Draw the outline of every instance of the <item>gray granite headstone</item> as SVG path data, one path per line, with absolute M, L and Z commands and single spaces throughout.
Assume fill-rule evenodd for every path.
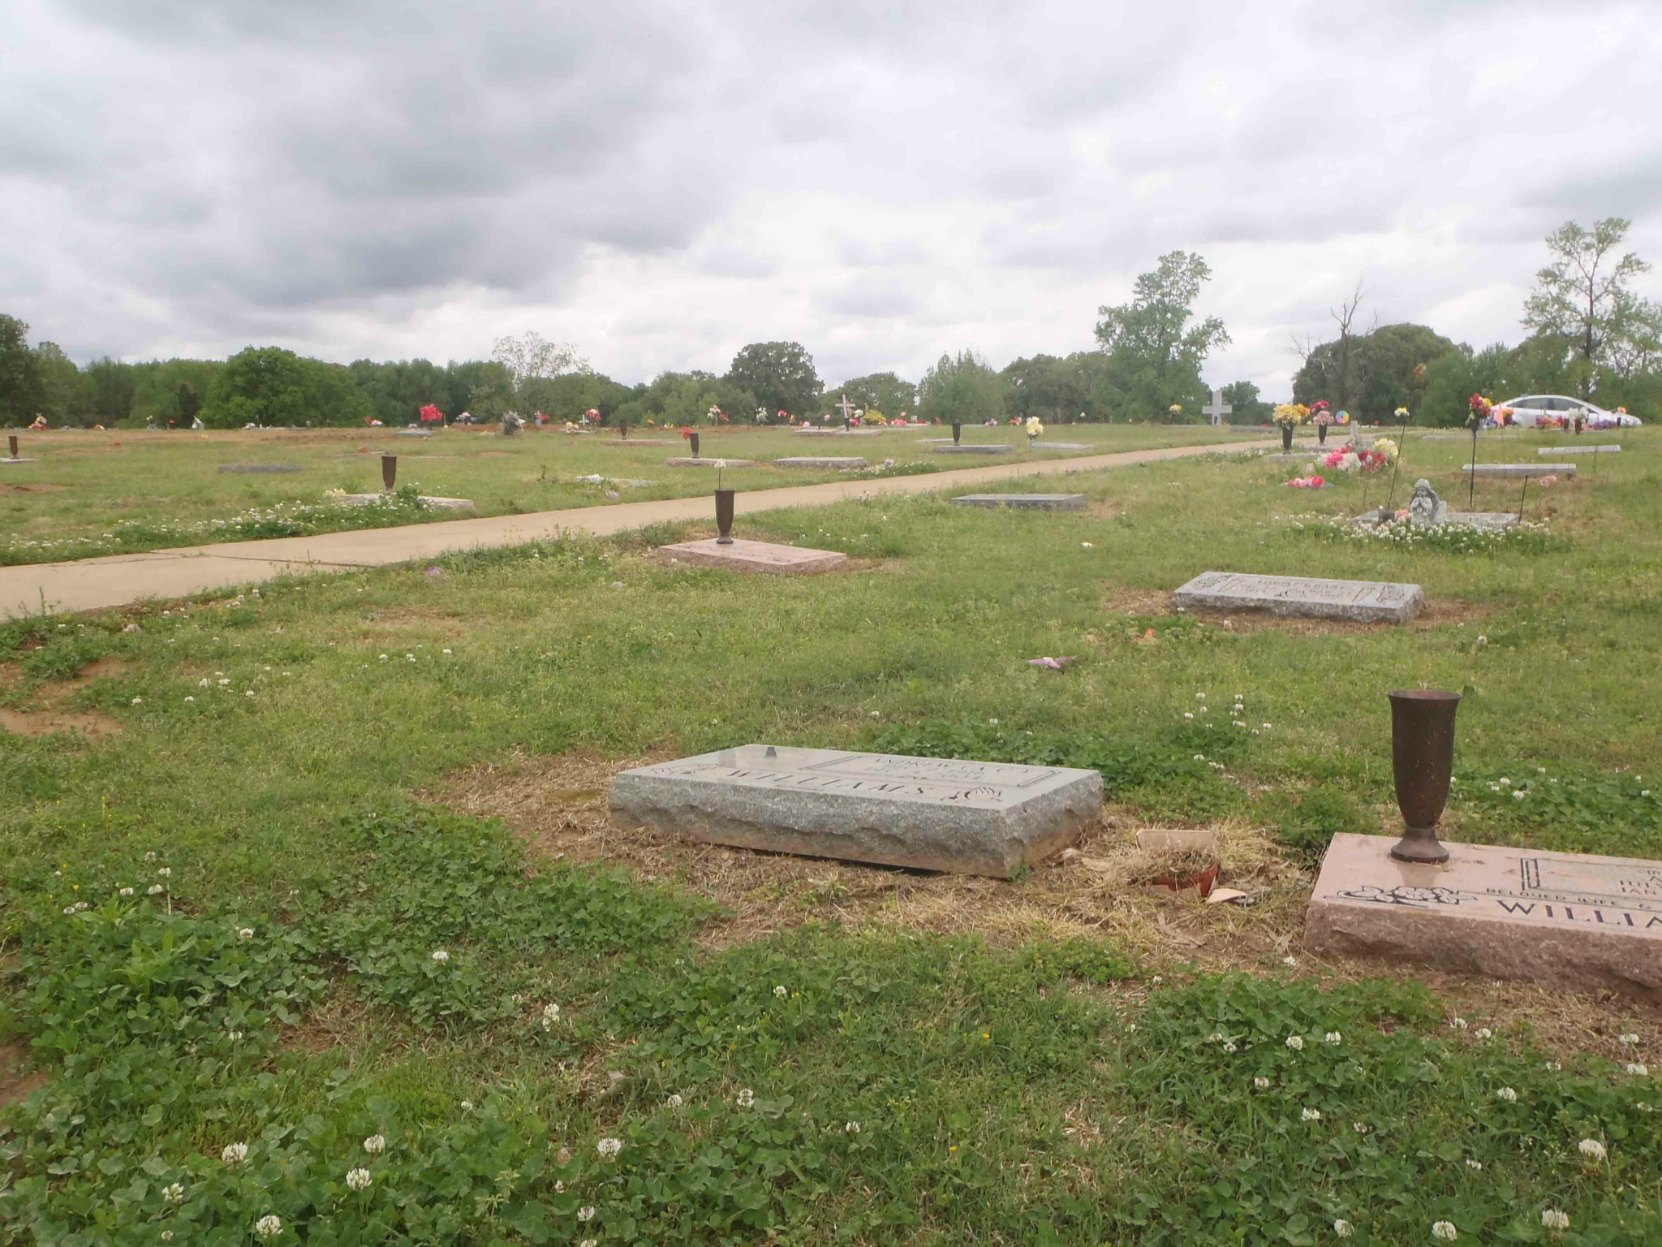
M 1570 463 L 1543 463 L 1525 464 L 1479 464 L 1474 467 L 1469 464 L 1460 469 L 1463 473 L 1474 474 L 1479 477 L 1499 477 L 1512 478 L 1554 475 L 1574 476 L 1577 472 L 1577 465 Z
M 1414 584 L 1276 576 L 1209 571 L 1183 585 L 1174 593 L 1175 604 L 1188 608 L 1262 611 L 1275 615 L 1341 619 L 1360 622 L 1406 622 L 1416 617 L 1425 606 L 1422 588 Z
M 752 745 L 621 772 L 608 794 L 612 819 L 625 827 L 646 826 L 703 841 L 753 849 L 939 871 L 1007 877 L 1066 846 L 1099 816 L 1102 798 L 1101 774 L 1091 770 Z
M 1063 511 L 1081 511 L 1086 509 L 1086 495 L 1076 494 L 980 494 L 957 496 L 950 500 L 955 505 L 976 507 Z
M 787 467 L 845 470 L 854 470 L 863 469 L 869 466 L 867 458 L 862 457 L 810 456 L 783 457 L 773 461 L 776 465 Z
M 1007 445 L 987 444 L 967 444 L 935 446 L 932 453 L 945 454 L 995 455 L 1010 453 L 1013 448 Z

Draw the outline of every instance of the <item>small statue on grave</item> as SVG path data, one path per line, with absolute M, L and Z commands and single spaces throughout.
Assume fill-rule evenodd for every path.
M 1434 525 L 1443 522 L 1446 506 L 1426 479 L 1417 481 L 1408 504 L 1409 516 L 1412 523 L 1424 525 Z

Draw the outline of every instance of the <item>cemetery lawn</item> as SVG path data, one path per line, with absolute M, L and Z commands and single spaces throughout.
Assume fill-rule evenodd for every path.
M 712 487 L 708 468 L 669 467 L 665 460 L 691 454 L 677 429 L 633 429 L 623 444 L 614 431 L 575 436 L 535 429 L 504 438 L 495 428 L 457 426 L 424 438 L 402 436 L 392 429 L 212 431 L 78 430 L 20 435 L 27 464 L 0 468 L 0 565 L 45 562 L 191 545 L 456 519 L 458 512 L 419 505 L 415 495 L 471 499 L 479 516 L 515 514 L 695 495 Z M 910 429 L 849 438 L 799 435 L 787 428 L 729 428 L 701 430 L 703 458 L 755 459 L 758 466 L 725 471 L 724 482 L 744 491 L 843 478 L 838 470 L 775 466 L 772 459 L 801 456 L 859 456 L 869 460 L 868 476 L 961 468 L 1017 460 L 1262 438 L 1262 432 L 1196 426 L 1071 426 L 1052 429 L 1048 440 L 1089 445 L 1081 452 L 1027 451 L 1025 437 L 1014 428 L 964 430 L 964 440 L 1010 445 L 1011 456 L 938 456 L 923 439 L 950 436 L 950 428 Z M 376 508 L 342 507 L 328 500 L 329 491 L 363 494 L 380 492 L 382 452 L 398 455 L 398 486 L 405 496 Z M 295 473 L 220 472 L 228 466 L 299 467 Z
M 700 527 L 502 550 L 101 615 L 0 624 L 0 1009 L 0 1239 L 36 1243 L 931 1244 L 1417 1244 L 1447 1220 L 1464 1243 L 1648 1244 L 1662 1239 L 1662 1020 L 1656 1005 L 1318 960 L 1298 946 L 1313 867 L 1333 832 L 1395 830 L 1386 690 L 1422 684 L 1464 691 L 1446 839 L 1662 858 L 1662 442 L 1626 429 L 1621 453 L 1527 497 L 1546 530 L 1480 550 L 1337 539 L 1313 517 L 1355 515 L 1389 484 L 1346 477 L 1315 494 L 1283 488 L 1294 466 L 1207 458 L 1121 469 L 1069 480 L 1092 500 L 1086 513 L 979 511 L 927 495 L 744 518 L 740 534 L 847 552 L 854 569 L 815 579 L 751 578 L 666 564 L 649 551 Z M 620 767 L 753 741 L 1098 767 L 1109 789 L 1108 817 L 1071 860 L 1001 883 L 697 847 L 606 827 L 603 791 Z M 1169 590 L 1207 569 L 1418 582 L 1430 609 L 1404 628 L 1175 614 Z M 1244 909 L 1143 887 L 1159 868 L 1126 848 L 1142 826 L 1219 828 L 1226 881 L 1258 898 Z M 1397 503 L 1423 474 L 1462 510 L 1461 446 L 1410 436 Z M 1515 507 L 1519 484 L 1479 483 L 1475 510 Z M 1062 674 L 1026 665 L 1042 655 L 1078 657 Z M 52 717 L 74 715 L 87 734 L 50 733 Z M 1548 438 L 1516 436 L 1519 460 Z

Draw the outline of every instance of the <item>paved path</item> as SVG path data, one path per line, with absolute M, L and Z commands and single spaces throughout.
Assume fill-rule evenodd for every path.
M 687 498 L 586 507 L 530 514 L 479 518 L 298 537 L 217 544 L 45 564 L 0 568 L 0 618 L 116 607 L 147 599 L 167 599 L 271 579 L 286 573 L 364 568 L 431 558 L 445 553 L 547 540 L 576 532 L 607 535 L 660 523 L 714 518 L 708 495 Z M 1216 453 L 1240 453 L 1267 448 L 1271 442 L 1234 442 L 1003 464 L 920 475 L 840 481 L 741 493 L 735 502 L 738 516 L 787 507 L 826 505 L 850 499 L 952 490 L 1015 478 L 1074 473 Z

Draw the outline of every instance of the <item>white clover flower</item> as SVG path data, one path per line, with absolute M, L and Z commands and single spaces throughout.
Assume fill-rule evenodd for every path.
M 1371 1130 L 1366 1122 L 1361 1121 L 1357 1121 L 1353 1123 L 1353 1130 L 1360 1135 L 1365 1135 Z
M 469 1099 L 462 1099 L 459 1103 L 459 1108 L 464 1112 L 470 1112 L 474 1110 L 474 1102 Z
M 597 1150 L 603 1159 L 611 1160 L 616 1158 L 622 1150 L 622 1141 L 615 1138 L 602 1138 L 597 1143 Z
M 63 908 L 62 913 L 67 916 L 71 916 L 77 912 L 76 906 L 72 904 Z
M 597 1247 L 597 1240 L 590 1238 L 585 1238 L 578 1243 L 578 1247 Z
M 163 878 L 170 878 L 172 874 L 172 867 L 162 866 L 156 872 L 157 876 Z
M 362 1145 L 366 1152 L 373 1155 L 383 1153 L 386 1143 L 384 1136 L 377 1134 L 365 1138 Z
M 1517 1092 L 1509 1086 L 1504 1086 L 1496 1092 L 1496 1097 L 1501 1100 L 1507 1102 L 1514 1102 L 1518 1099 Z
M 577 1218 L 580 1223 L 587 1223 L 593 1219 L 596 1214 L 596 1208 L 591 1205 L 579 1207 L 577 1214 Z
M 682 1108 L 685 1102 L 683 1096 L 678 1093 L 672 1093 L 666 1099 L 665 1103 L 667 1108 L 674 1109 Z
M 1213 1031 L 1208 1037 L 1207 1043 L 1221 1043 L 1224 1038 L 1221 1032 Z
M 1601 1141 L 1591 1138 L 1583 1138 L 1578 1144 L 1578 1149 L 1582 1156 L 1593 1162 L 1601 1162 L 1606 1158 L 1607 1152 L 1605 1145 Z
M 442 964 L 447 962 L 450 956 L 447 950 L 441 948 L 433 951 L 430 956 L 432 961 L 437 964 Z
M 1548 1230 L 1561 1230 L 1569 1228 L 1570 1220 L 1569 1215 L 1559 1209 L 1547 1208 L 1541 1212 L 1541 1225 Z
M 857 1134 L 861 1133 L 861 1125 L 858 1121 L 846 1121 L 844 1128 L 845 1133 L 852 1134 Z
M 1295 1051 L 1302 1051 L 1305 1045 L 1303 1037 L 1298 1035 L 1291 1035 L 1285 1041 L 1285 1046 L 1289 1049 Z
M 735 1102 L 739 1107 L 748 1108 L 754 1106 L 754 1093 L 750 1088 L 740 1090 L 737 1094 Z
M 222 1151 L 222 1159 L 225 1164 L 233 1166 L 238 1165 L 246 1161 L 248 1153 L 247 1143 L 237 1142 L 225 1147 Z
M 1336 1236 L 1340 1238 L 1347 1238 L 1352 1236 L 1354 1232 L 1354 1228 L 1351 1222 L 1342 1218 L 1333 1221 L 1333 1230 Z
M 1253 1083 L 1255 1089 L 1262 1090 L 1268 1089 L 1270 1085 L 1269 1078 L 1261 1076 L 1254 1076 Z
M 1493 1033 L 1491 1029 L 1487 1027 L 1481 1027 L 1475 1032 L 1477 1039 L 1486 1041 L 1493 1037 Z
M 1335 1031 L 1325 1033 L 1324 1040 L 1327 1044 L 1334 1045 L 1339 1045 L 1342 1041 L 1342 1033 Z
M 1441 1241 L 1453 1242 L 1458 1238 L 1458 1231 L 1452 1222 L 1444 1221 L 1436 1221 L 1431 1228 L 1432 1237 Z
M 1222 1046 L 1222 1051 L 1227 1054 L 1235 1054 L 1238 1050 L 1237 1045 L 1232 1041 L 1225 1041 Z
M 1639 1077 L 1645 1077 L 1649 1075 L 1648 1067 L 1642 1063 L 1628 1063 L 1625 1068 L 1628 1074 Z
M 129 897 L 134 895 L 134 888 L 128 886 L 124 886 L 118 889 L 118 895 L 125 897 Z
M 1322 1115 L 1320 1111 L 1316 1109 L 1307 1107 L 1302 1110 L 1301 1115 L 1301 1119 L 1306 1122 L 1313 1122 L 1322 1120 Z
M 162 1195 L 165 1202 L 175 1204 L 182 1202 L 184 1195 L 184 1189 L 182 1184 L 175 1182 L 163 1188 Z
M 1289 967 L 1296 967 L 1297 961 L 1295 957 L 1288 955 L 1282 959 L 1282 964 Z
M 1562 1061 L 1550 1060 L 1545 1063 L 1545 1069 L 1549 1072 L 1562 1072 Z
M 244 1038 L 244 1032 L 240 1030 L 227 1030 L 227 1039 L 233 1042 L 238 1042 Z
M 369 1170 L 360 1167 L 352 1169 L 346 1174 L 345 1181 L 348 1188 L 355 1192 L 365 1190 L 372 1184 L 372 1177 Z
M 789 995 L 788 990 L 784 985 L 776 985 L 773 989 L 773 995 L 778 998 L 785 998 Z
M 1463 1017 L 1454 1017 L 1449 1023 L 1452 1028 L 1462 1030 L 1467 1029 L 1468 1023 Z
M 1637 1033 L 1624 1033 L 1618 1036 L 1618 1042 L 1625 1046 L 1633 1046 L 1638 1044 L 1640 1038 Z
M 183 699 L 185 703 L 194 703 L 194 696 L 190 695 L 186 695 Z
M 1206 701 L 1206 694 L 1203 692 L 1197 692 L 1194 697 L 1198 701 Z
M 268 1239 L 277 1237 L 282 1231 L 282 1221 L 276 1214 L 267 1214 L 256 1222 L 254 1229 L 259 1237 Z
M 248 927 L 243 927 L 238 930 L 238 938 L 245 941 L 253 939 L 255 934 L 254 928 Z
M 1484 1168 L 1482 1162 L 1474 1159 L 1468 1158 L 1465 1162 L 1466 1167 L 1474 1171 L 1480 1171 Z
M 560 1019 L 561 1009 L 557 1003 L 550 1003 L 544 1006 L 541 1017 L 542 1028 L 546 1031 L 551 1030 Z

